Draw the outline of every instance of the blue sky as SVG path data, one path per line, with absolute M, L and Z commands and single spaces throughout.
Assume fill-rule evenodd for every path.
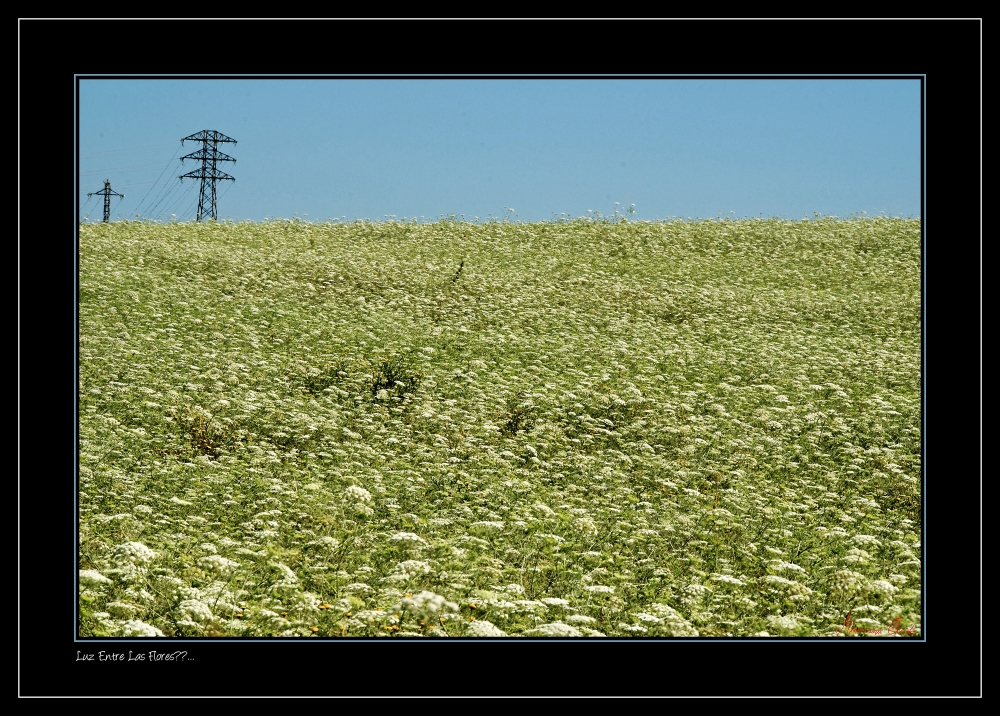
M 220 148 L 238 161 L 220 166 L 237 180 L 219 183 L 219 218 L 239 220 L 305 216 L 310 220 L 416 218 L 503 216 L 509 206 L 521 221 L 549 220 L 560 215 L 610 214 L 634 204 L 637 219 L 831 215 L 878 214 L 917 216 L 920 212 L 920 100 L 917 80 L 814 80 L 617 79 L 595 80 L 387 80 L 365 79 L 266 80 L 85 80 L 80 82 L 80 132 L 81 214 L 100 220 L 101 204 L 85 194 L 101 189 L 106 178 L 126 199 L 112 201 L 112 217 L 194 218 L 197 182 L 175 178 L 198 165 L 176 159 L 199 148 L 178 140 L 203 129 L 215 129 L 239 141 Z

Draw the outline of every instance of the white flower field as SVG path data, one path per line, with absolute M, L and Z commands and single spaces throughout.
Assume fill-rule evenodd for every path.
M 920 636 L 921 630 L 921 372 L 920 221 L 880 218 L 663 222 L 587 219 L 534 223 L 443 221 L 81 224 L 79 290 L 79 583 L 81 636 L 526 637 Z

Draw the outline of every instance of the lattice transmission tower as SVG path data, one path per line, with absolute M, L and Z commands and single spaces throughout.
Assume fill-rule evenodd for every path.
M 111 196 L 117 196 L 124 200 L 124 195 L 113 191 L 109 180 L 105 180 L 103 189 L 97 192 L 88 193 L 88 197 L 96 195 L 104 197 L 103 214 L 103 222 L 108 224 L 110 216 L 110 200 Z
M 196 221 L 201 222 L 206 213 L 210 219 L 217 220 L 217 203 L 216 182 L 223 180 L 235 181 L 234 177 L 217 169 L 217 162 L 229 161 L 235 163 L 235 159 L 219 151 L 218 144 L 229 143 L 237 144 L 235 140 L 215 130 L 203 130 L 182 139 L 182 144 L 189 140 L 202 142 L 202 148 L 181 158 L 181 162 L 187 159 L 194 159 L 201 162 L 201 168 L 180 176 L 181 181 L 185 178 L 193 178 L 201 180 Z

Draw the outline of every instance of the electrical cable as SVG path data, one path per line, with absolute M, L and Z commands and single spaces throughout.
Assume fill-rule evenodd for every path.
M 166 180 L 160 186 L 157 190 L 155 186 L 150 189 L 151 193 L 155 188 L 156 192 L 151 200 L 145 204 L 145 212 L 147 215 L 151 213 L 153 207 L 164 198 L 165 193 L 174 187 L 173 180 L 177 178 L 175 175 L 176 165 L 170 172 Z
M 197 217 L 197 207 L 201 197 L 200 192 L 200 184 L 196 191 L 193 190 L 182 198 L 181 202 L 182 204 L 187 201 L 188 197 L 193 197 L 185 209 L 179 210 L 178 217 L 181 218 L 191 218 L 193 219 Z
M 158 142 L 152 143 L 95 152 L 80 155 L 80 159 L 91 159 L 111 156 L 124 155 L 149 154 L 156 151 L 168 149 L 175 144 L 171 143 Z
M 194 199 L 187 207 L 187 208 L 183 213 L 179 215 L 179 218 L 186 219 L 187 217 L 196 218 L 196 212 L 195 210 L 200 196 Z
M 164 169 L 156 180 L 153 185 L 136 207 L 135 213 L 138 214 L 139 209 L 146 198 L 162 177 L 163 175 L 173 162 L 180 150 L 182 145 L 178 144 L 175 150 L 174 154 L 168 162 Z
M 117 211 L 124 199 L 124 196 L 119 196 L 119 199 L 115 206 L 111 211 Z
M 139 171 L 143 171 L 160 166 L 159 162 L 152 164 L 127 165 L 116 167 L 109 167 L 100 169 L 81 171 L 79 175 L 84 176 L 103 174 L 122 173 L 134 173 Z
M 223 198 L 225 197 L 229 190 L 235 183 L 235 181 L 226 181 L 226 185 L 222 193 L 217 196 L 217 207 L 221 203 Z
M 179 178 L 175 178 L 176 180 L 167 183 L 161 191 L 153 204 L 147 207 L 146 213 L 152 217 L 157 211 L 159 207 L 173 195 L 176 190 L 183 187 L 183 183 Z
M 158 219 L 165 214 L 169 213 L 184 203 L 197 184 L 192 183 L 187 186 L 185 190 L 179 194 L 174 195 L 174 199 L 165 204 L 163 210 L 156 214 L 156 219 Z M 178 181 L 178 186 L 182 183 Z
M 88 206 L 94 199 L 94 195 L 90 195 L 81 207 L 80 210 L 82 217 L 85 219 L 89 218 L 89 211 Z
M 185 222 L 194 219 L 196 214 L 196 209 L 198 202 L 198 196 L 195 196 L 183 209 L 179 209 L 174 213 L 171 214 L 171 218 L 176 218 L 177 221 Z
M 151 200 L 145 204 L 145 212 L 148 216 L 157 204 L 165 198 L 165 193 L 173 189 L 176 184 L 181 182 L 174 182 L 175 177 L 176 166 L 170 170 L 169 175 L 156 191 Z M 149 190 L 152 192 L 155 188 L 155 186 Z
M 119 188 L 125 188 L 141 186 L 147 186 L 155 182 L 153 180 L 145 180 L 147 181 L 132 182 L 125 184 L 118 185 Z
M 172 201 L 171 196 L 176 192 L 176 187 L 172 187 L 156 204 L 148 208 L 145 213 L 147 217 L 154 221 L 158 221 L 164 211 L 160 209 L 161 206 L 165 206 L 165 202 Z
M 108 167 L 102 169 L 81 171 L 82 177 L 104 174 L 108 175 L 115 174 L 144 173 L 157 166 L 162 166 L 159 162 L 147 162 L 143 163 Z M 131 148 L 123 150 L 111 150 L 107 152 L 96 153 L 89 155 L 82 155 L 82 158 L 108 158 L 128 159 L 124 156 L 114 157 L 110 155 L 133 155 L 140 154 L 149 156 L 149 149 L 144 148 L 137 150 Z M 168 162 L 165 169 L 161 173 L 157 180 L 152 183 L 151 190 L 155 187 L 156 183 L 170 165 L 180 148 L 180 144 L 174 145 L 165 145 L 161 143 L 149 144 L 144 147 L 154 148 L 175 146 L 174 154 Z M 132 182 L 128 185 L 140 184 L 138 182 Z M 147 185 L 148 182 L 141 182 Z
M 166 215 L 168 222 L 172 217 L 179 216 L 178 212 L 180 207 L 184 205 L 194 189 L 193 184 L 186 187 L 185 191 L 175 196 L 174 199 L 166 204 L 161 212 L 157 216 L 157 220 Z

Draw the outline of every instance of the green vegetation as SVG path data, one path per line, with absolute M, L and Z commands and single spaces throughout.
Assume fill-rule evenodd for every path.
M 920 627 L 920 226 L 918 220 L 878 219 L 653 223 L 583 219 L 549 223 L 138 223 L 85 224 L 80 227 L 80 599 L 82 635 L 331 636 L 666 636 L 837 635 L 850 612 L 854 630 Z

